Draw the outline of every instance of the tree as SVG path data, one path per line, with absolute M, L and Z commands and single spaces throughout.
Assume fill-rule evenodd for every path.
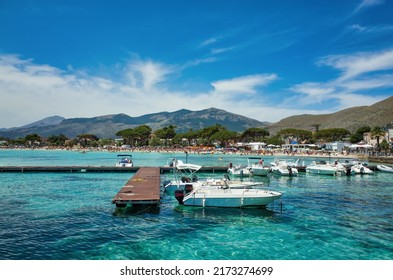
M 378 126 L 374 127 L 371 131 L 371 136 L 377 140 L 377 148 L 379 148 L 380 144 L 380 138 L 385 136 L 386 133 L 385 132 L 381 127 Z
M 238 137 L 238 133 L 234 131 L 230 131 L 226 129 L 222 129 L 218 131 L 209 138 L 210 142 L 218 141 L 221 145 L 225 147 L 229 145 L 227 144 L 232 141 L 235 141 Z
M 304 141 L 308 141 L 312 139 L 312 132 L 308 130 L 295 129 L 291 128 L 289 128 L 281 130 L 276 134 L 284 139 L 291 138 L 295 138 L 299 141 L 298 142 Z
M 152 132 L 152 129 L 147 125 L 143 125 L 136 127 L 134 130 L 135 133 L 137 138 L 139 141 L 139 145 L 144 146 L 142 145 L 147 145 L 148 143 L 149 138 Z M 136 143 L 137 144 L 138 146 L 138 143 Z
M 351 143 L 357 143 L 362 141 L 364 133 L 370 132 L 371 130 L 372 129 L 368 126 L 364 126 L 357 129 L 355 133 L 351 135 L 350 140 Z
M 94 141 L 98 141 L 99 139 L 100 138 L 95 135 L 91 134 L 79 134 L 81 135 L 77 135 L 79 142 L 82 146 L 82 147 L 86 147 L 88 144 L 88 142 Z
M 335 141 L 339 141 L 351 134 L 350 133 L 348 130 L 341 128 L 331 128 L 327 129 L 324 129 L 319 131 L 314 134 L 315 139 L 330 142 Z
M 176 134 L 175 130 L 176 126 L 170 125 L 167 127 L 165 127 L 154 132 L 155 135 L 160 139 L 165 139 L 165 143 L 167 146 L 169 140 L 174 138 Z
M 65 145 L 65 141 L 69 139 L 63 134 L 58 134 L 60 135 L 52 135 L 47 138 L 48 143 L 53 144 L 51 145 L 61 146 Z
M 321 125 L 322 124 L 312 124 L 311 127 L 313 127 L 316 133 L 317 132 L 318 132 Z
M 119 136 L 123 138 L 124 144 L 133 145 L 134 141 L 137 137 L 137 135 L 134 129 L 130 128 L 129 129 L 125 129 L 117 132 L 116 135 L 117 136 Z
M 264 141 L 265 138 L 270 135 L 269 131 L 267 129 L 259 128 L 248 128 L 241 134 L 240 139 L 245 142 L 258 141 Z
M 30 145 L 34 145 L 36 143 L 40 143 L 41 141 L 41 136 L 40 136 L 37 134 L 30 134 L 25 136 L 25 142 L 26 142 Z

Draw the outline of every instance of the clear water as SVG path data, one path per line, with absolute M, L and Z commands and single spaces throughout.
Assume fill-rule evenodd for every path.
M 172 196 L 164 196 L 160 208 L 146 211 L 135 209 L 117 210 L 110 201 L 133 174 L 129 173 L 0 173 L 1 214 L 0 219 L 0 259 L 91 260 L 97 259 L 110 260 L 126 259 L 135 260 L 248 260 L 374 260 L 393 259 L 393 174 L 384 173 L 368 176 L 334 177 L 301 173 L 295 178 L 276 177 L 261 178 L 267 188 L 283 192 L 282 205 L 276 203 L 265 209 L 245 209 L 191 208 L 180 206 Z M 90 152 L 84 154 L 66 151 L 20 151 L 0 150 L 0 165 L 79 165 L 112 166 L 116 163 L 116 153 Z M 227 165 L 231 163 L 247 163 L 247 156 L 211 155 L 188 154 L 187 159 L 190 163 L 209 165 Z M 132 153 L 137 166 L 164 166 L 170 157 L 177 157 L 185 161 L 185 154 L 149 153 Z M 267 162 L 274 159 L 266 157 Z

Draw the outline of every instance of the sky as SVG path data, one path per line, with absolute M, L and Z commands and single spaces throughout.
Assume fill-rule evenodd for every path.
M 393 0 L 296 0 L 208 0 L 136 0 L 86 1 L 0 0 L 0 128 L 18 127 L 54 115 L 59 115 L 67 118 L 96 116 L 123 113 L 133 117 L 165 111 L 171 112 L 182 109 L 201 110 L 213 107 L 261 121 L 276 122 L 290 115 L 331 113 L 354 106 L 371 105 L 393 95 Z

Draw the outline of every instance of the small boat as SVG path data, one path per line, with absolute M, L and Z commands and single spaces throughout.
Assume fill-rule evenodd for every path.
M 173 167 L 175 178 L 174 180 L 170 180 L 168 183 L 164 185 L 164 191 L 167 193 L 173 193 L 175 190 L 180 189 L 184 189 L 185 185 L 188 184 L 193 183 L 198 181 L 198 178 L 195 173 L 200 170 L 203 166 L 192 164 L 186 164 L 179 160 L 178 160 L 174 166 Z
M 251 170 L 251 169 L 249 166 L 235 165 L 230 164 L 230 166 L 228 169 L 228 173 L 233 176 L 239 177 L 250 176 L 252 175 Z
M 353 175 L 360 174 L 360 175 L 367 174 L 374 174 L 374 172 L 364 164 L 359 162 L 358 162 L 351 166 L 350 170 L 351 174 L 355 174 Z
M 250 168 L 252 175 L 259 176 L 268 176 L 269 172 L 270 174 L 271 168 L 268 166 L 264 165 L 264 161 L 262 158 L 258 157 L 249 157 L 248 160 L 248 167 Z M 256 159 L 256 163 L 255 161 Z
M 245 208 L 248 207 L 264 207 L 277 199 L 281 198 L 282 193 L 258 188 L 250 188 L 244 187 L 232 188 L 226 185 L 225 180 L 223 185 L 215 185 L 211 184 L 195 186 L 196 185 L 190 184 L 185 186 L 184 190 L 175 190 L 175 197 L 181 205 L 188 206 L 211 207 Z
M 273 174 L 277 174 L 283 176 L 296 176 L 298 175 L 298 171 L 297 168 L 296 168 L 290 164 L 288 165 L 288 161 L 278 160 L 276 161 L 271 163 L 271 171 Z
M 128 154 L 120 154 L 116 156 L 119 158 L 121 158 L 116 164 L 115 166 L 118 167 L 133 167 L 132 155 Z
M 393 173 L 393 168 L 389 166 L 383 165 L 377 165 L 377 169 L 380 171 L 385 172 Z
M 306 172 L 309 173 L 314 174 L 331 175 L 335 176 L 336 175 L 340 175 L 345 173 L 346 171 L 345 167 L 340 163 L 339 162 L 335 162 L 334 164 L 327 163 L 326 161 L 322 161 L 318 162 L 314 161 L 308 166 L 307 165 Z

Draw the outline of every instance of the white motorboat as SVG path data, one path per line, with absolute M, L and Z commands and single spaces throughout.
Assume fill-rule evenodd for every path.
M 271 170 L 269 166 L 264 165 L 264 161 L 262 158 L 258 157 L 252 157 L 248 158 L 248 167 L 249 167 L 252 174 L 252 175 L 261 176 L 268 176 Z
M 228 169 L 228 173 L 233 176 L 238 177 L 250 176 L 252 175 L 251 170 L 252 169 L 248 166 L 236 165 L 232 165 L 232 163 Z
M 336 162 L 333 164 L 327 163 L 326 161 L 322 161 L 318 162 L 314 161 L 308 166 L 307 165 L 306 172 L 309 173 L 314 174 L 331 175 L 335 176 L 336 175 L 340 175 L 345 173 L 346 171 L 345 167 L 340 163 Z
M 264 207 L 275 200 L 281 197 L 283 193 L 257 188 L 247 188 L 246 186 L 235 188 L 229 187 L 224 180 L 223 184 L 202 184 L 198 186 L 192 184 L 186 185 L 184 190 L 175 190 L 175 196 L 179 203 L 179 204 L 187 206 L 212 207 L 229 207 L 233 208 L 254 207 Z
M 367 174 L 374 174 L 374 172 L 364 164 L 359 162 L 358 162 L 351 166 L 350 170 L 351 174 L 355 174 L 353 175 L 360 174 L 360 175 Z
M 389 166 L 383 165 L 377 165 L 377 169 L 380 171 L 385 172 L 393 173 L 393 168 Z
M 185 184 L 193 183 L 198 181 L 198 178 L 195 173 L 200 170 L 203 166 L 192 164 L 185 164 L 181 161 L 177 161 L 175 165 L 173 167 L 175 178 L 174 180 L 170 180 L 168 184 L 164 185 L 164 191 L 167 193 L 172 193 L 177 189 L 184 189 Z
M 119 158 L 117 159 L 121 158 L 116 164 L 115 166 L 118 167 L 133 167 L 133 164 L 132 155 L 128 154 L 120 154 L 116 156 Z
M 277 174 L 283 176 L 297 176 L 298 174 L 298 169 L 291 165 L 290 164 L 289 166 L 287 161 L 279 160 L 276 161 L 271 163 L 271 171 L 273 174 Z

